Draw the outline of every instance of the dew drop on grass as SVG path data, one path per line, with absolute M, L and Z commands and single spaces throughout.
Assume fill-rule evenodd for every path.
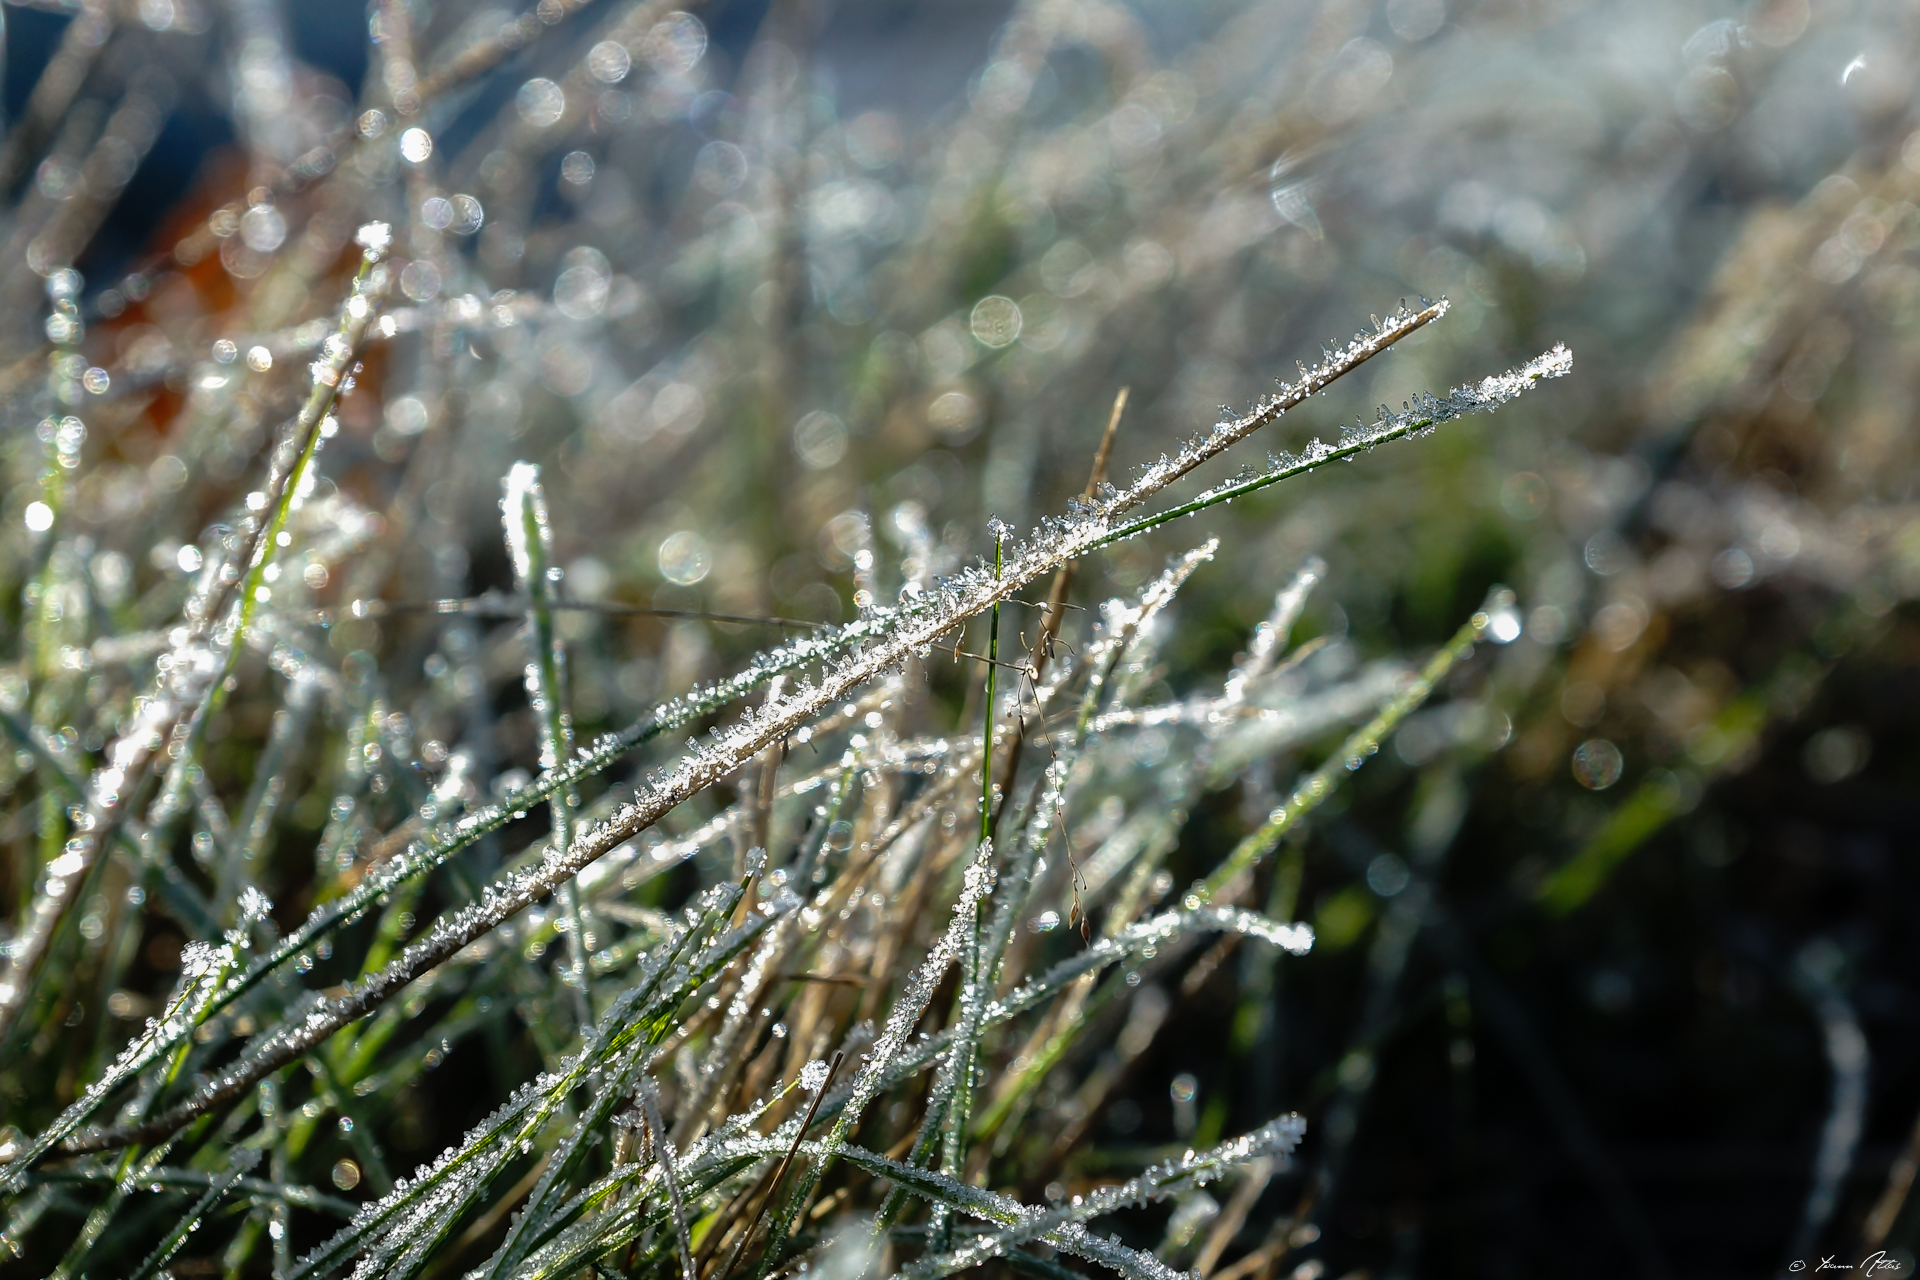
M 1600 737 L 1582 742 L 1574 751 L 1571 766 L 1574 777 L 1582 786 L 1595 791 L 1604 790 L 1615 784 L 1622 774 L 1624 761 L 1619 748 L 1610 741 Z

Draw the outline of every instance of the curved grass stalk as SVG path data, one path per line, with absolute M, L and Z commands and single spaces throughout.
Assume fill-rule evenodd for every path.
M 1560 377 L 1572 371 L 1572 353 L 1562 344 L 1557 345 L 1520 368 L 1454 388 L 1444 399 L 1423 392 L 1398 413 L 1383 404 L 1373 425 L 1359 423 L 1343 432 L 1338 445 L 1328 445 L 1315 438 L 1301 455 L 1280 454 L 1266 472 L 1234 480 L 1207 490 L 1190 501 L 1111 529 L 1096 545 L 1105 547 L 1186 516 L 1226 503 L 1336 461 L 1346 461 L 1391 441 L 1424 434 L 1438 425 L 1470 414 L 1494 411 L 1543 380 Z
M 70 633 L 78 620 L 64 615 L 81 613 L 67 603 L 79 589 L 70 543 L 55 543 L 54 534 L 68 501 L 69 473 L 79 466 L 87 429 L 81 419 L 73 415 L 57 420 L 49 414 L 35 429 L 46 456 L 38 491 L 46 525 L 35 538 L 31 556 L 40 563 L 26 594 L 23 638 L 30 649 L 30 722 L 35 725 L 58 723 L 64 716 L 65 684 L 59 677 L 58 651 L 65 632 Z M 48 867 L 60 856 L 67 830 L 67 816 L 56 790 L 57 785 L 40 787 L 38 868 Z M 76 274 L 60 270 L 46 282 L 54 316 L 66 329 L 65 360 L 80 358 L 70 350 L 85 335 L 76 300 Z M 63 357 L 56 357 L 49 367 L 48 384 L 55 397 L 71 389 L 60 372 Z M 0 1012 L 0 1051 L 7 1047 L 8 1032 Z
M 1223 688 L 1223 701 L 1232 707 L 1244 703 L 1253 687 L 1272 671 L 1295 623 L 1304 609 L 1309 594 L 1328 572 L 1326 562 L 1315 555 L 1306 561 L 1288 584 L 1277 593 L 1269 617 L 1256 627 L 1244 660 L 1235 666 Z
M 952 1177 L 964 1169 L 966 1129 L 971 1110 L 977 1050 L 975 1035 L 989 961 L 982 944 L 977 909 L 970 924 L 970 935 L 963 952 L 959 1000 L 961 1033 L 948 1060 L 940 1111 L 946 1127 L 941 1156 L 941 1171 Z M 999 718 L 997 702 L 1000 606 L 996 601 L 989 612 L 988 646 L 983 696 L 985 723 L 982 736 L 981 789 L 977 844 L 981 850 L 991 849 L 995 819 L 995 751 Z M 994 540 L 994 572 L 996 579 L 1003 569 L 1003 528 L 996 520 L 989 526 Z M 950 1232 L 950 1220 L 943 1207 L 936 1207 L 932 1230 L 942 1239 Z M 997 950 L 991 963 L 997 966 Z
M 285 440 L 273 451 L 264 488 L 248 496 L 247 506 L 252 515 L 242 522 L 240 555 L 211 575 L 217 585 L 197 614 L 189 612 L 191 640 L 211 643 L 220 656 L 209 665 L 206 654 L 192 654 L 196 668 L 213 670 L 200 697 L 173 726 L 168 745 L 169 770 L 149 825 L 158 826 L 181 806 L 191 768 L 204 742 L 209 722 L 233 687 L 231 680 L 259 608 L 272 598 L 267 573 L 288 540 L 287 524 L 318 478 L 313 466 L 325 441 L 339 430 L 332 411 L 341 393 L 352 388 L 361 340 L 387 284 L 388 274 L 382 266 L 391 244 L 391 229 L 385 223 L 370 223 L 360 229 L 361 261 L 332 334 L 323 345 L 322 358 L 311 365 L 312 385 Z
M 1427 663 L 1402 691 L 1295 788 L 1287 800 L 1273 810 L 1263 824 L 1247 836 L 1211 874 L 1187 896 L 1188 905 L 1236 895 L 1249 873 L 1270 853 L 1293 826 L 1332 795 L 1346 775 L 1359 769 L 1406 717 L 1419 708 L 1454 665 L 1470 655 L 1476 643 L 1486 636 L 1496 615 L 1513 611 L 1513 595 L 1505 587 L 1494 587 L 1483 605 Z
M 211 714 L 222 702 L 248 626 L 265 595 L 265 572 L 321 442 L 334 428 L 330 411 L 373 307 L 369 294 L 378 294 L 375 270 L 385 255 L 389 233 L 384 224 L 369 224 L 360 266 L 326 357 L 313 365 L 313 387 L 294 425 L 295 456 L 290 465 L 275 465 L 266 489 L 255 495 L 272 514 L 256 526 L 247 572 L 231 614 L 215 631 L 230 585 L 210 564 L 205 593 L 189 601 L 187 636 L 162 667 L 154 690 L 131 718 L 133 724 L 107 751 L 108 765 L 92 777 L 87 805 L 62 853 L 44 867 L 23 927 L 8 947 L 5 970 L 0 972 L 0 1040 L 27 999 L 54 930 L 75 900 L 102 843 L 126 819 L 163 743 L 172 759 L 163 797 L 169 817 L 180 810 L 192 760 Z M 206 646 L 209 639 L 225 649 L 221 657 Z M 149 825 L 160 830 L 166 823 L 150 818 Z
M 526 690 L 541 731 L 541 769 L 552 770 L 573 753 L 573 727 L 566 700 L 564 647 L 555 629 L 552 608 L 557 596 L 558 568 L 552 564 L 552 531 L 537 466 L 517 461 L 507 475 L 502 502 L 503 519 L 518 592 L 528 598 L 531 657 L 525 668 Z M 582 1028 L 594 1020 L 586 951 L 586 929 L 575 884 L 567 883 L 556 889 L 556 898 L 567 926 L 565 977 L 574 992 Z M 549 799 L 553 830 L 550 856 L 564 856 L 571 843 L 578 793 L 564 788 Z
M 131 1280 L 146 1280 L 166 1265 L 184 1245 L 190 1234 L 197 1230 L 207 1214 L 241 1179 L 243 1174 L 259 1162 L 260 1151 L 253 1147 L 241 1147 L 235 1153 L 226 1172 L 213 1181 L 188 1213 L 179 1219 L 153 1252 L 132 1275 Z
M 979 951 L 978 971 L 965 987 L 960 1019 L 952 1031 L 956 1048 L 945 1055 L 928 1098 L 925 1115 L 906 1163 L 917 1168 L 928 1158 L 945 1125 L 957 1126 L 966 1122 L 959 1114 L 949 1118 L 962 1067 L 972 1061 L 990 993 L 1012 934 L 1014 920 L 1029 891 L 1033 863 L 1051 835 L 1053 821 L 1062 806 L 1074 756 L 1070 754 L 1049 764 L 1042 789 L 1019 843 L 1017 855 L 999 884 L 992 923 Z M 873 1231 L 877 1237 L 891 1227 L 904 1205 L 904 1192 L 896 1186 L 875 1216 Z M 946 1156 L 943 1151 L 943 1172 L 952 1175 Z
M 951 922 L 906 985 L 888 1017 L 883 1030 L 850 1085 L 834 1125 L 823 1144 L 823 1152 L 796 1181 L 782 1210 L 775 1216 L 767 1244 L 755 1272 L 756 1280 L 764 1277 L 777 1258 L 799 1214 L 833 1160 L 833 1153 L 847 1142 L 863 1112 L 883 1086 L 886 1070 L 903 1048 L 914 1026 L 918 1023 L 949 965 L 960 957 L 976 926 L 978 907 L 994 883 L 992 842 L 980 843 L 964 874 L 961 896 L 954 906 Z
M 697 1273 L 693 1262 L 686 1209 L 675 1170 L 676 1156 L 671 1138 L 661 1117 L 657 1096 L 650 1080 L 643 1075 L 639 1083 L 639 1094 L 645 1116 L 653 1138 L 656 1158 L 669 1199 L 676 1242 L 679 1248 L 683 1280 L 697 1280 Z

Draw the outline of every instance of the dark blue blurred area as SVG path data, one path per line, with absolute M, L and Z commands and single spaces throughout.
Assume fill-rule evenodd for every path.
M 78 265 L 94 293 L 134 266 L 152 248 L 155 232 L 197 181 L 209 156 L 237 141 L 232 120 L 224 101 L 224 72 L 211 60 L 198 67 L 177 68 L 175 101 L 160 132 Z M 341 81 L 351 95 L 358 95 L 370 59 L 364 17 L 353 5 L 317 4 L 288 5 L 284 15 L 290 50 L 300 63 Z M 19 120 L 42 71 L 58 49 L 71 17 L 32 8 L 8 6 L 5 11 L 4 107 L 9 127 Z M 201 46 L 208 59 L 218 56 L 219 49 Z M 31 170 L 21 180 L 32 181 Z
M 4 107 L 9 125 L 17 120 L 43 68 L 56 49 L 61 36 L 71 19 L 67 16 L 36 9 L 8 5 L 0 12 L 5 24 L 4 79 Z
M 347 3 L 310 3 L 289 4 L 285 12 L 289 40 L 293 53 L 302 61 L 339 79 L 355 97 L 359 95 L 369 61 L 370 51 L 364 12 Z
M 845 116 L 880 107 L 913 115 L 936 115 L 965 98 L 969 77 L 981 65 L 996 31 L 1013 8 L 1009 0 L 978 4 L 919 4 L 901 0 L 852 0 L 811 14 L 814 55 Z M 178 77 L 177 98 L 159 135 L 78 266 L 95 294 L 148 253 L 161 222 L 193 187 L 210 155 L 237 142 L 218 47 L 202 43 L 203 64 Z M 306 67 L 337 79 L 357 99 L 371 59 L 365 12 L 351 4 L 300 3 L 287 6 L 283 14 L 290 51 Z M 20 119 L 35 83 L 58 48 L 71 17 L 35 8 L 8 6 L 5 12 L 4 107 L 9 128 Z M 446 154 L 457 154 L 500 115 L 525 77 L 528 55 L 511 57 L 469 89 L 458 113 L 438 132 L 437 143 Z M 768 0 L 721 0 L 701 10 L 718 64 L 736 71 L 773 13 Z M 569 208 L 556 193 L 559 157 L 552 157 L 541 177 L 540 215 L 564 216 Z

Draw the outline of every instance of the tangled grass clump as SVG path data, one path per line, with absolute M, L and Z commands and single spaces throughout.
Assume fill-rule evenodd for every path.
M 1316 568 L 1288 587 L 1217 697 L 1137 707 L 1163 614 L 1218 542 L 1184 556 L 1132 601 L 1111 600 L 1091 628 L 1061 628 L 1073 561 L 1153 527 L 1506 400 L 1570 367 L 1563 348 L 1519 370 L 1394 413 L 1149 517 L 1126 513 L 1445 311 L 1396 312 L 1242 418 L 1222 423 L 1116 489 L 1096 473 L 1088 499 L 1017 544 L 996 520 L 992 563 L 902 583 L 897 607 L 863 604 L 859 620 L 756 655 L 737 676 L 657 707 L 632 728 L 574 751 L 552 529 L 536 466 L 514 464 L 501 501 L 527 648 L 524 683 L 542 742 L 538 780 L 494 779 L 485 804 L 465 753 L 440 749 L 413 760 L 414 814 L 365 856 L 331 827 L 319 845 L 310 916 L 283 938 L 257 880 L 297 714 L 349 714 L 349 681 L 297 647 L 312 606 L 269 585 L 312 528 L 318 460 L 389 281 L 387 226 L 367 225 L 357 272 L 298 415 L 281 431 L 265 481 L 215 544 L 92 778 L 81 784 L 45 723 L 8 721 L 75 796 L 68 841 L 42 870 L 25 926 L 9 945 L 4 1004 L 13 1039 L 75 991 L 41 979 L 78 899 L 123 879 L 122 929 L 154 895 L 182 927 L 227 926 L 185 946 L 178 986 L 121 1052 L 40 1134 L 11 1140 L 16 1241 L 74 1184 L 105 1184 L 60 1272 L 118 1245 L 127 1196 L 207 1185 L 140 1265 L 140 1276 L 161 1269 L 230 1195 L 249 1197 L 226 1263 L 242 1269 L 264 1226 L 286 1275 L 415 1275 L 515 1210 L 487 1274 L 567 1276 L 580 1268 L 730 1270 L 767 1220 L 755 1274 L 789 1265 L 794 1249 L 846 1248 L 872 1178 L 893 1188 L 863 1231 L 883 1246 L 909 1195 L 934 1206 L 912 1276 L 947 1275 L 993 1257 L 1053 1268 L 1017 1247 L 1035 1241 L 1138 1275 L 1171 1275 L 1161 1257 L 1090 1236 L 1084 1222 L 1138 1203 L 1187 1196 L 1230 1170 L 1286 1157 L 1303 1129 L 1293 1116 L 1050 1210 L 976 1188 L 1000 1161 L 1025 1162 L 1016 1119 L 1103 1007 L 1216 932 L 1302 953 L 1312 931 L 1232 906 L 1286 830 L 1325 799 L 1486 635 L 1514 637 L 1511 597 L 1499 592 L 1421 672 L 1327 680 L 1281 657 Z M 1096 795 L 1127 801 L 1139 725 L 1175 725 L 1190 742 L 1155 778 L 1161 799 L 1186 809 L 1252 759 L 1299 742 L 1359 709 L 1376 714 L 1171 912 L 1144 917 L 1174 887 L 1163 865 L 1177 821 L 1074 863 Z M 486 1022 L 496 998 L 509 1000 L 552 1064 L 430 1166 L 395 1181 L 356 1101 L 408 1086 Z M 289 687 L 239 820 L 193 845 L 198 875 L 172 861 L 172 832 L 220 812 L 202 766 L 208 734 L 251 651 Z M 984 614 L 988 628 L 981 732 L 928 734 L 922 663 Z M 338 1204 L 291 1175 L 327 1113 L 358 1157 L 335 1163 L 333 1181 L 383 1191 L 313 1251 L 290 1264 L 290 1211 Z M 583 804 L 581 788 L 661 731 L 694 725 L 761 689 L 760 699 L 666 765 Z M 371 794 L 340 791 L 327 809 L 336 828 L 395 782 L 369 768 L 404 735 L 376 709 L 343 772 Z M 732 871 L 674 915 L 633 901 L 669 869 L 731 851 Z M 1001 607 L 1048 573 L 1055 581 L 1024 663 L 998 658 Z M 470 852 L 547 802 L 551 831 L 486 881 Z M 660 822 L 723 785 L 737 796 L 687 835 L 663 837 Z M 1052 927 L 1063 892 L 1083 943 L 1028 978 Z M 958 901 L 919 964 L 896 976 L 957 874 Z M 956 965 L 954 1008 L 939 1036 L 917 1031 Z M 875 1102 L 897 1095 L 878 1132 L 892 1154 L 857 1146 Z M 870 550 L 857 560 L 868 601 L 882 585 Z M 296 1108 L 287 1071 L 303 1065 L 314 1089 Z M 1097 944 L 1086 918 L 1095 897 L 1107 897 Z M 117 1151 L 113 1165 L 48 1159 Z M 1068 633 L 1081 652 L 1048 661 Z M 445 903 L 424 929 L 413 908 Z M 917 1075 L 938 1066 L 918 1106 Z M 246 1179 L 265 1153 L 274 1175 Z

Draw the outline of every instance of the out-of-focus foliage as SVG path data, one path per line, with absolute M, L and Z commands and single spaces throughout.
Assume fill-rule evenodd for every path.
M 1863 0 L 1482 0 L 945 3 L 543 0 L 531 9 L 84 0 L 8 10 L 0 367 L 4 446 L 0 1049 L 5 1251 L 42 1274 L 727 1274 L 1118 1270 L 1130 1277 L 1740 1273 L 1915 1244 L 1920 975 L 1902 942 L 1920 896 L 1911 861 L 1920 514 L 1912 494 L 1920 381 L 1920 33 L 1912 6 Z

